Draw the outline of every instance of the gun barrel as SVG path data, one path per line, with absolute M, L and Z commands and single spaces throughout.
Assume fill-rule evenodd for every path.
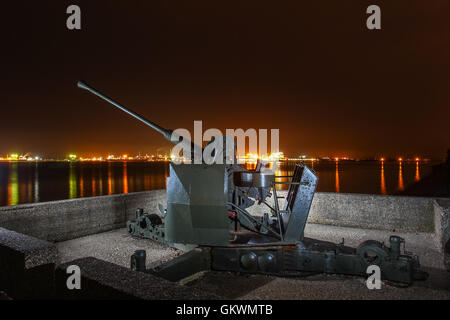
M 115 101 L 99 92 L 84 82 L 80 80 L 77 84 L 78 87 L 86 90 L 101 98 L 106 101 L 123 111 L 135 118 L 139 120 L 148 126 L 152 128 L 164 136 L 167 140 L 172 142 L 171 139 L 172 131 L 164 128 L 148 120 L 142 116 L 134 112 Z

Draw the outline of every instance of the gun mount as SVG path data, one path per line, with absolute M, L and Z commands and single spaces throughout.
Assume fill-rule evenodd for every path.
M 282 207 L 279 202 L 276 185 L 284 182 L 278 182 L 273 166 L 271 171 L 259 162 L 255 170 L 249 170 L 235 162 L 231 164 L 170 164 L 170 175 L 167 180 L 167 206 L 160 205 L 160 214 L 146 214 L 143 209 L 136 209 L 136 220 L 127 222 L 128 231 L 132 236 L 151 239 L 189 252 L 149 272 L 175 281 L 201 270 L 230 271 L 282 275 L 303 272 L 336 273 L 365 276 L 368 266 L 375 265 L 380 267 L 382 279 L 410 284 L 415 280 L 424 280 L 428 275 L 420 269 L 418 256 L 399 249 L 403 239 L 396 236 L 390 236 L 390 247 L 373 240 L 366 241 L 356 248 L 304 237 L 304 230 L 318 181 L 315 172 L 302 164 L 298 164 L 290 177 L 288 194 Z M 80 81 L 78 86 L 91 92 L 154 129 L 173 143 L 172 131 L 165 129 L 130 110 Z M 247 209 L 255 205 L 265 205 L 267 209 L 263 216 L 252 215 Z M 273 201 L 269 203 L 270 196 Z

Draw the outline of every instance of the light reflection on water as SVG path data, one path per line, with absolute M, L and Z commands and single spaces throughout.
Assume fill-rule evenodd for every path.
M 381 161 L 381 168 L 380 179 L 381 177 L 380 186 L 380 192 L 382 195 L 386 195 L 387 194 L 386 187 L 385 177 L 384 170 L 384 161 Z
M 390 195 L 403 191 L 410 185 L 427 175 L 431 172 L 431 168 L 434 163 L 426 163 L 417 161 L 413 162 L 381 161 L 365 161 L 355 162 L 338 160 L 340 161 L 306 161 L 304 164 L 314 169 L 319 179 L 317 191 L 326 192 L 360 193 Z M 295 163 L 284 163 L 276 175 L 292 175 Z M 276 189 L 287 189 L 288 185 L 279 185 Z M 280 179 L 280 181 L 288 181 L 288 179 Z
M 77 183 L 76 168 L 74 163 L 70 163 L 69 176 L 69 197 L 70 199 L 77 198 Z
M 19 203 L 19 192 L 18 171 L 18 163 L 9 163 L 10 165 L 10 172 L 8 182 L 8 188 L 7 186 L 8 193 L 7 197 L 9 206 L 10 205 L 15 205 Z
M 123 193 L 127 194 L 128 192 L 128 181 L 127 166 L 127 162 L 123 163 Z
M 126 193 L 165 188 L 167 177 L 169 173 L 169 164 L 161 162 L 70 162 L 0 162 L 0 206 L 85 197 Z M 304 163 L 314 170 L 319 178 L 318 191 L 331 192 L 393 194 L 406 188 L 411 184 L 425 176 L 431 171 L 431 164 L 420 162 L 382 162 L 372 161 L 358 162 L 336 161 L 308 161 Z M 277 167 L 276 175 L 287 176 L 292 175 L 296 162 L 285 162 Z M 287 189 L 289 185 L 278 185 L 276 189 Z M 288 181 L 288 178 L 281 178 L 276 181 Z
M 416 166 L 415 177 L 414 179 L 416 182 L 420 180 L 420 172 L 419 161 L 416 161 Z
M 403 191 L 404 189 L 403 174 L 402 165 L 402 161 L 399 162 L 398 180 L 398 189 L 399 191 Z
M 336 161 L 335 170 L 335 192 L 339 193 L 340 192 L 339 175 L 339 161 Z

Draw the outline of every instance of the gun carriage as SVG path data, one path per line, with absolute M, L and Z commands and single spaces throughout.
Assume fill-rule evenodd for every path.
M 282 276 L 305 272 L 331 273 L 366 276 L 369 265 L 379 265 L 382 279 L 409 284 L 416 280 L 426 279 L 427 274 L 420 270 L 419 257 L 404 250 L 404 239 L 397 236 L 390 236 L 389 245 L 373 240 L 365 241 L 356 248 L 305 237 L 304 232 L 310 208 L 319 179 L 312 169 L 302 164 L 296 164 L 292 177 L 280 177 L 259 163 L 255 170 L 249 170 L 234 160 L 232 164 L 189 164 L 170 164 L 170 175 L 167 180 L 167 206 L 159 205 L 160 214 L 147 214 L 142 208 L 136 209 L 136 220 L 127 222 L 128 231 L 131 236 L 151 239 L 188 252 L 155 269 L 147 271 L 175 281 L 203 270 L 232 271 L 246 273 L 262 273 Z M 89 91 L 149 126 L 172 142 L 173 131 L 165 129 L 130 110 L 82 82 L 78 82 L 78 86 Z M 283 204 L 279 203 L 281 198 L 277 193 L 276 184 L 285 183 L 290 186 Z M 142 261 L 144 255 L 140 252 L 132 255 L 132 267 L 143 272 Z M 251 214 L 248 209 L 256 205 L 264 205 L 268 210 L 261 216 Z M 227 143 L 235 142 L 224 137 L 224 154 Z M 192 150 L 202 150 L 201 146 L 192 145 Z M 290 182 L 281 182 L 279 178 L 289 178 Z

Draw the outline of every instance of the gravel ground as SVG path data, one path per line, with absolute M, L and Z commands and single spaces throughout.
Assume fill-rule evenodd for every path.
M 183 253 L 179 250 L 168 247 L 151 240 L 132 238 L 127 232 L 126 228 L 111 231 L 83 237 L 62 242 L 56 243 L 59 254 L 60 263 L 64 263 L 73 260 L 85 257 L 94 257 L 129 268 L 130 266 L 130 256 L 137 250 L 143 249 L 146 250 L 146 267 L 152 268 L 173 258 Z
M 287 278 L 259 275 L 239 275 L 228 272 L 209 272 L 199 279 L 187 285 L 204 292 L 209 292 L 220 295 L 226 299 L 257 300 L 277 299 L 290 300 L 392 300 L 426 299 L 450 300 L 450 291 L 445 289 L 429 288 L 417 283 L 408 287 L 397 287 L 383 281 L 380 290 L 369 290 L 365 283 L 365 279 L 358 277 L 322 274 L 301 278 Z
M 241 275 L 225 272 L 210 272 L 186 285 L 231 299 L 408 299 L 443 299 L 450 300 L 450 273 L 446 271 L 443 262 L 443 256 L 438 250 L 434 242 L 433 235 L 421 233 L 415 234 L 341 227 L 313 224 L 308 224 L 305 231 L 307 237 L 336 242 L 340 242 L 344 237 L 346 245 L 356 246 L 365 240 L 370 239 L 388 242 L 389 236 L 395 234 L 405 238 L 407 250 L 419 255 L 421 263 L 425 270 L 430 273 L 430 278 L 424 282 L 417 282 L 407 288 L 399 288 L 384 282 L 381 290 L 371 290 L 367 289 L 364 278 L 334 275 L 318 275 L 301 278 L 283 278 L 259 275 Z M 57 243 L 61 262 L 66 262 L 79 258 L 91 256 L 127 267 L 130 263 L 130 255 L 136 250 L 144 248 L 147 252 L 147 267 L 152 268 L 179 255 L 181 251 L 164 246 L 153 241 L 133 238 L 128 235 L 126 229 L 119 229 L 103 233 Z
M 339 280 L 339 276 L 333 275 L 330 276 L 322 275 L 320 280 L 316 280 L 310 279 L 306 280 L 281 278 L 275 278 L 270 282 L 244 295 L 239 297 L 239 299 L 269 299 L 324 300 L 334 299 L 345 300 L 373 300 L 377 299 L 388 300 L 423 299 L 441 299 L 450 300 L 450 291 L 442 289 L 434 289 L 414 285 L 406 288 L 398 288 L 382 282 L 382 288 L 378 290 L 369 290 L 365 283 L 365 279 L 350 277 L 343 277 Z

